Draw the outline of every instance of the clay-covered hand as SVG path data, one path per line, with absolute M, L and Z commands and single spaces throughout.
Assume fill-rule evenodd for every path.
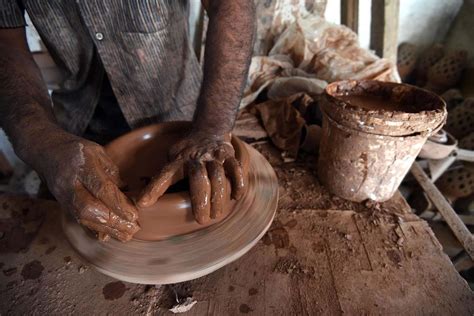
M 44 154 L 46 159 L 38 163 L 37 170 L 46 181 L 49 189 L 64 209 L 73 212 L 79 223 L 97 232 L 100 239 L 105 241 L 110 236 L 123 241 L 129 241 L 139 229 L 137 222 L 137 209 L 119 188 L 121 184 L 118 169 L 108 156 L 100 145 L 72 135 L 57 137 L 54 146 L 49 146 Z
M 223 211 L 223 207 L 228 193 L 226 189 L 226 175 L 230 178 L 232 187 L 231 198 L 238 200 L 243 194 L 245 186 L 245 179 L 240 162 L 235 157 L 235 151 L 228 137 L 209 136 L 192 133 L 172 147 L 169 154 L 169 162 L 142 192 L 137 204 L 142 207 L 152 206 L 165 192 L 169 186 L 186 176 L 188 176 L 192 208 L 196 221 L 201 224 L 207 223 L 210 219 L 219 218 Z

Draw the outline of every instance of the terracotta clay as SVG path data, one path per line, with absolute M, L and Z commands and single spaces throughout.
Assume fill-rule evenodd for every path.
M 397 63 L 397 68 L 400 76 L 403 82 L 407 81 L 407 80 L 414 69 L 417 61 L 417 46 L 413 44 L 409 43 L 403 43 L 398 46 Z
M 277 208 L 279 187 L 276 175 L 270 164 L 257 150 L 246 144 L 234 139 L 237 157 L 248 172 L 246 176 L 246 190 L 241 199 L 231 202 L 233 205 L 223 220 L 204 228 L 193 220 L 193 215 L 189 207 L 190 201 L 186 193 L 168 193 L 158 200 L 158 204 L 169 200 L 173 205 L 174 212 L 163 207 L 148 211 L 140 209 L 139 220 L 144 224 L 150 223 L 149 216 L 162 216 L 158 223 L 161 227 L 145 227 L 141 232 L 151 231 L 151 236 L 155 237 L 154 228 L 163 235 L 163 230 L 168 228 L 163 222 L 173 223 L 182 222 L 184 229 L 197 229 L 190 233 L 161 240 L 148 241 L 133 239 L 126 243 L 111 238 L 108 243 L 97 242 L 96 236 L 79 224 L 73 217 L 63 212 L 62 230 L 74 249 L 93 266 L 103 273 L 120 280 L 143 284 L 166 284 L 182 282 L 197 278 L 210 273 L 239 258 L 252 248 L 265 234 L 270 226 Z M 120 146 L 115 146 L 116 152 L 111 154 L 118 161 L 130 162 L 129 169 L 136 163 L 137 169 L 156 172 L 156 164 L 143 165 L 137 158 L 143 154 L 140 149 L 148 150 L 151 146 L 137 146 L 136 144 L 159 141 L 162 137 L 153 138 L 144 133 L 138 134 L 134 142 L 135 153 L 131 159 L 122 159 Z M 131 185 L 136 184 L 136 188 L 142 186 L 137 175 L 126 173 Z M 168 195 L 182 194 L 181 204 L 176 204 Z M 179 213 L 183 220 L 175 220 Z M 157 157 L 165 156 L 157 152 Z M 165 218 L 167 213 L 171 218 Z M 178 123 L 168 123 L 173 125 Z
M 126 184 L 125 193 L 135 201 L 141 191 L 155 175 L 161 172 L 169 172 L 169 183 L 163 184 L 176 183 L 154 205 L 147 207 L 139 207 L 138 222 L 141 228 L 134 236 L 135 239 L 146 240 L 159 240 L 199 230 L 223 220 L 232 211 L 234 202 L 230 196 L 231 184 L 220 169 L 215 175 L 212 171 L 216 168 L 209 167 L 212 172 L 208 175 L 203 173 L 201 166 L 192 167 L 194 173 L 201 173 L 203 177 L 197 177 L 189 185 L 196 187 L 198 194 L 206 195 L 208 200 L 220 200 L 212 209 L 208 208 L 212 219 L 204 225 L 197 222 L 194 218 L 192 210 L 187 179 L 179 181 L 185 175 L 181 174 L 175 175 L 173 163 L 168 164 L 167 154 L 170 147 L 184 136 L 190 126 L 189 122 L 175 122 L 150 126 L 133 131 L 115 140 L 105 147 L 107 153 L 118 167 L 122 178 Z M 245 177 L 247 173 L 249 162 L 248 153 L 241 141 L 234 137 L 232 143 L 236 153 L 236 158 L 241 164 Z M 218 182 L 226 184 L 219 190 L 213 190 L 213 194 L 207 189 L 200 190 L 211 186 L 199 182 L 209 181 L 207 177 L 218 178 Z M 163 170 L 163 166 L 167 166 L 168 170 Z
M 443 57 L 445 53 L 443 45 L 438 43 L 426 49 L 420 57 L 417 63 L 415 71 L 416 81 L 416 86 L 424 86 L 426 83 L 428 70 L 435 64 Z
M 431 67 L 429 69 L 427 75 L 427 82 L 425 88 L 433 91 L 439 93 L 443 93 L 448 89 L 455 86 L 459 81 L 464 70 L 467 64 L 468 58 L 468 54 L 466 50 L 455 50 L 446 56 L 442 58 Z
M 388 99 L 381 96 L 365 95 L 348 95 L 344 96 L 337 97 L 341 100 L 353 106 L 369 110 L 377 110 L 396 111 L 402 107 L 402 104 L 396 100 Z

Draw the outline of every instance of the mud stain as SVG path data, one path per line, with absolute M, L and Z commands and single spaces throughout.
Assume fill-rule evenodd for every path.
M 398 265 L 402 260 L 401 256 L 400 255 L 397 251 L 393 250 L 390 250 L 386 252 L 388 257 L 393 263 Z
M 23 208 L 16 210 L 10 207 L 4 202 L 2 206 L 3 210 L 1 211 L 0 226 L 0 231 L 2 235 L 0 239 L 0 253 L 16 253 L 27 250 L 34 237 L 35 237 L 40 226 L 44 218 L 45 213 L 42 210 L 34 208 Z
M 294 246 L 290 246 L 289 249 L 289 250 L 292 254 L 296 254 L 297 250 L 298 249 Z
M 16 273 L 17 272 L 17 268 L 15 267 L 11 267 L 13 268 L 5 269 L 4 268 L 3 272 L 5 276 L 10 276 Z
M 294 228 L 297 224 L 297 220 L 295 219 L 293 219 L 289 221 L 284 225 L 289 228 Z
M 33 279 L 38 279 L 41 275 L 44 269 L 40 261 L 36 260 L 34 260 L 24 266 L 21 272 L 21 274 L 24 280 Z
M 25 229 L 17 224 L 16 220 L 7 219 L 0 221 L 0 230 L 4 232 L 4 236 L 0 241 L 0 253 L 17 253 L 24 249 L 28 247 L 32 239 L 32 236 L 26 233 Z
M 286 229 L 282 227 L 279 227 L 272 229 L 266 234 L 266 239 L 265 237 L 263 241 L 265 245 L 269 245 L 273 244 L 277 249 L 280 248 L 288 248 L 290 243 L 288 233 Z
M 65 256 L 63 259 L 66 264 L 67 265 L 68 265 L 72 262 L 72 258 L 69 256 Z
M 56 246 L 52 246 L 48 248 L 45 252 L 46 255 L 48 255 L 52 253 L 56 248 Z
M 262 240 L 265 245 L 274 245 L 276 249 L 283 248 L 290 248 L 290 240 L 287 228 L 288 229 L 296 228 L 297 222 L 294 218 L 285 224 L 282 224 L 279 220 L 274 221 L 272 227 L 264 236 Z
M 249 296 L 252 296 L 258 294 L 258 290 L 254 288 L 250 288 L 248 292 Z
M 105 285 L 102 291 L 103 295 L 106 300 L 113 300 L 121 298 L 124 294 L 126 290 L 126 288 L 125 284 L 120 281 L 116 281 L 118 282 L 112 282 Z
M 242 313 L 246 314 L 254 310 L 252 309 L 246 304 L 241 304 L 239 308 L 240 313 Z

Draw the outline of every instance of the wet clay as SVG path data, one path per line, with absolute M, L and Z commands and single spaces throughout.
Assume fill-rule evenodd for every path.
M 216 223 L 224 219 L 231 211 L 235 202 L 231 199 L 230 194 L 232 185 L 226 177 L 223 169 L 214 168 L 211 166 L 206 170 L 201 163 L 189 169 L 200 176 L 189 184 L 187 179 L 178 181 L 183 175 L 171 176 L 174 174 L 173 170 L 164 170 L 170 174 L 169 183 L 174 183 L 156 203 L 148 207 L 138 207 L 138 222 L 141 228 L 134 236 L 135 239 L 146 240 L 159 240 L 196 231 Z M 131 199 L 136 200 L 142 190 L 148 183 L 152 177 L 162 172 L 164 167 L 173 169 L 173 163 L 169 164 L 167 156 L 170 147 L 183 137 L 190 125 L 186 122 L 172 122 L 147 127 L 133 131 L 115 140 L 105 147 L 106 151 L 110 157 L 119 168 L 121 177 L 126 184 L 125 192 Z M 211 210 L 211 203 L 203 208 L 210 214 L 211 220 L 202 225 L 195 220 L 191 204 L 193 197 L 200 201 L 218 201 Z M 248 154 L 243 144 L 237 138 L 232 138 L 236 159 L 240 162 L 245 175 L 249 164 Z M 210 185 L 201 182 L 209 181 L 208 177 L 219 179 L 215 183 L 223 183 L 222 190 L 209 190 Z M 190 198 L 189 191 L 190 186 L 194 187 L 195 196 Z M 204 199 L 199 195 L 205 195 Z
M 137 202 L 138 207 L 148 207 L 154 205 L 170 186 L 187 174 L 189 181 L 189 191 L 191 195 L 191 204 L 196 221 L 201 224 L 205 224 L 210 220 L 217 217 L 225 199 L 225 181 L 226 174 L 232 181 L 232 197 L 237 200 L 241 197 L 245 188 L 245 183 L 241 166 L 236 160 L 234 147 L 231 143 L 230 133 L 226 138 L 214 137 L 207 135 L 203 136 L 196 132 L 179 139 L 169 150 L 168 156 L 170 163 L 161 170 L 141 192 Z
M 81 226 L 71 216 L 63 216 L 62 225 L 64 233 L 76 251 L 86 260 L 103 273 L 123 281 L 144 284 L 173 284 L 201 277 L 212 272 L 237 259 L 251 249 L 261 238 L 269 228 L 277 210 L 279 188 L 275 172 L 269 163 L 257 150 L 242 142 L 234 140 L 237 156 L 244 168 L 248 170 L 246 178 L 246 190 L 242 198 L 228 209 L 228 215 L 220 222 L 209 227 L 203 228 L 193 220 L 189 196 L 185 190 L 183 193 L 180 181 L 173 186 L 174 192 L 165 194 L 157 203 L 169 200 L 167 195 L 182 194 L 184 207 L 173 206 L 173 209 L 159 208 L 146 213 L 144 209 L 139 210 L 139 220 L 145 225 L 150 221 L 145 217 L 151 215 L 162 216 L 157 232 L 152 230 L 156 227 L 143 228 L 153 237 L 164 232 L 171 224 L 176 226 L 176 214 L 182 214 L 182 226 L 189 231 L 186 220 L 189 217 L 189 222 L 196 231 L 187 234 L 150 242 L 134 239 L 126 243 L 113 239 L 105 243 L 97 241 L 96 237 Z M 140 176 L 151 177 L 146 173 L 142 175 L 129 173 L 124 168 L 124 175 L 129 177 L 131 192 L 135 182 L 140 188 Z M 153 168 L 147 172 L 151 175 L 158 171 L 155 164 L 137 163 L 137 169 Z M 120 153 L 116 156 L 112 153 L 112 159 L 116 159 L 121 168 Z M 245 146 L 246 151 L 240 150 L 240 145 Z M 160 225 L 167 220 L 168 225 Z M 151 146 L 144 145 L 145 150 Z M 131 154 L 135 158 L 140 155 Z
M 112 282 L 105 285 L 102 291 L 103 295 L 106 300 L 115 300 L 121 298 L 124 294 L 127 289 L 124 283 L 120 281 L 115 281 L 117 282 Z
M 401 103 L 386 97 L 379 96 L 363 95 L 346 95 L 338 97 L 340 100 L 345 102 L 353 106 L 368 110 L 374 110 L 395 111 L 400 110 L 401 106 Z

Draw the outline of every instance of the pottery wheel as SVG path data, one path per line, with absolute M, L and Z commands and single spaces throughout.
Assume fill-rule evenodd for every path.
M 146 284 L 165 284 L 181 282 L 201 277 L 210 273 L 239 258 L 251 249 L 263 236 L 270 226 L 276 211 L 278 199 L 278 184 L 276 174 L 266 159 L 249 145 L 245 145 L 250 155 L 250 162 L 248 178 L 248 190 L 244 197 L 235 203 L 233 211 L 222 221 L 198 231 L 158 241 L 144 241 L 134 239 L 126 243 L 112 239 L 107 242 L 99 242 L 93 234 L 82 227 L 70 216 L 65 215 L 62 222 L 64 231 L 71 244 L 79 254 L 101 272 L 114 278 L 128 282 Z

